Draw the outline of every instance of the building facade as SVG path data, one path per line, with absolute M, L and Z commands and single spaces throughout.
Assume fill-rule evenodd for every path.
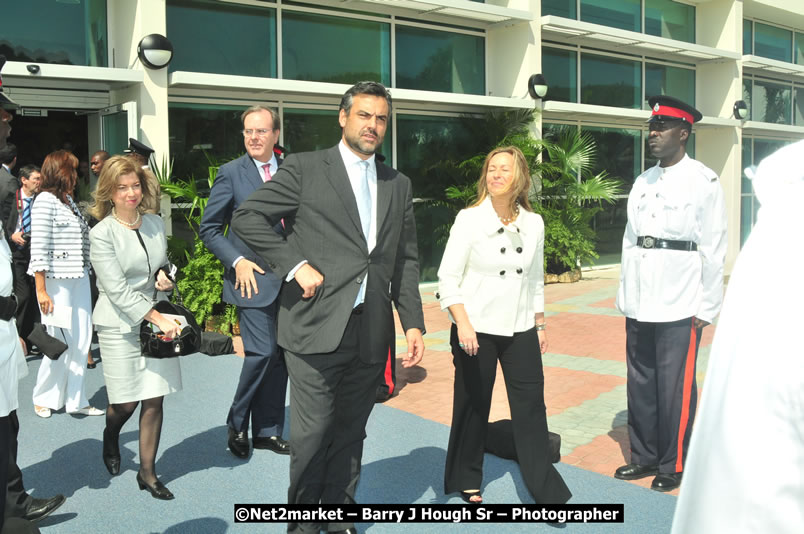
M 804 137 L 804 117 L 797 101 L 804 100 L 804 13 L 798 0 L 316 0 L 30 0 L 5 3 L 0 50 L 9 60 L 4 70 L 6 91 L 24 107 L 15 120 L 11 140 L 20 147 L 21 162 L 40 160 L 52 149 L 72 146 L 83 160 L 98 148 L 118 153 L 133 136 L 156 148 L 157 161 L 172 157 L 176 176 L 205 176 L 209 159 L 226 160 L 243 151 L 238 112 L 255 102 L 276 106 L 283 121 L 280 142 L 291 153 L 334 145 L 340 134 L 336 119 L 339 96 L 355 81 L 372 78 L 390 86 L 396 104 L 383 152 L 390 163 L 412 177 L 415 195 L 426 200 L 430 185 L 425 170 L 443 150 L 468 135 L 461 118 L 493 109 L 541 109 L 533 130 L 538 136 L 559 128 L 578 128 L 594 137 L 598 146 L 598 167 L 625 181 L 625 195 L 594 220 L 600 237 L 601 263 L 617 263 L 625 218 L 625 197 L 634 178 L 653 163 L 647 150 L 647 96 L 664 92 L 686 100 L 702 111 L 704 119 L 695 129 L 689 152 L 719 173 L 728 201 L 730 266 L 755 219 L 756 204 L 743 170 L 782 145 Z M 441 248 L 427 229 L 444 222 L 424 201 L 416 205 L 425 280 L 434 279 Z M 174 57 L 168 68 L 149 70 L 137 58 L 137 45 L 145 35 L 163 34 L 173 43 Z M 527 94 L 528 77 L 543 72 L 550 88 L 545 99 L 536 101 Z M 733 108 L 738 99 L 748 103 L 748 117 L 735 119 Z

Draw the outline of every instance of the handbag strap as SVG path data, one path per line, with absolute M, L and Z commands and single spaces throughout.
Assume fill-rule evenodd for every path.
M 138 229 L 134 229 L 135 232 L 142 247 L 145 252 L 146 256 L 146 260 L 148 265 L 148 272 L 150 277 L 151 268 L 150 259 L 146 246 L 142 237 Z M 183 306 L 183 299 L 178 288 L 178 285 L 174 282 L 173 292 L 174 292 L 176 296 L 176 300 L 178 304 Z M 155 286 L 152 299 L 156 300 L 158 291 Z

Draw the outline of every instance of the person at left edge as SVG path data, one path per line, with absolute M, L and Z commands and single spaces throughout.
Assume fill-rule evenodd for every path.
M 27 375 L 27 368 L 25 364 L 23 343 L 14 343 L 18 339 L 15 325 L 11 320 L 14 297 L 12 293 L 13 273 L 11 266 L 11 253 L 7 243 L 0 243 L 0 298 L 8 307 L 7 320 L 0 320 L 0 531 L 6 534 L 34 534 L 40 531 L 30 522 L 39 520 L 51 513 L 65 502 L 65 497 L 61 494 L 48 499 L 36 499 L 27 494 L 23 485 L 22 474 L 16 462 L 19 426 L 16 410 L 18 406 L 17 380 Z M 4 91 L 0 75 L 0 149 L 5 147 L 11 130 L 10 123 L 13 118 L 12 111 L 19 107 Z M 0 72 L 6 62 L 5 56 L 0 55 Z
M 230 230 L 224 235 L 224 229 L 230 224 L 234 210 L 256 190 L 275 175 L 281 162 L 274 151 L 280 130 L 279 116 L 273 109 L 258 105 L 246 109 L 241 116 L 246 154 L 220 167 L 212 187 L 199 230 L 199 235 L 209 250 L 223 263 L 225 270 L 223 292 L 223 301 L 237 306 L 245 355 L 239 380 L 227 418 L 229 451 L 238 458 L 247 458 L 249 451 L 248 432 L 250 419 L 253 449 L 268 449 L 280 454 L 290 454 L 289 446 L 282 436 L 285 414 L 285 401 L 288 377 L 284 359 L 277 345 L 277 296 L 282 283 L 263 259 L 246 245 L 242 239 Z M 279 236 L 284 235 L 283 223 L 277 222 L 272 230 Z

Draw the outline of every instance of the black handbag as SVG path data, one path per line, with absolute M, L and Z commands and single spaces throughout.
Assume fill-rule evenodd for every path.
M 155 301 L 153 308 L 160 313 L 174 315 L 183 317 L 187 324 L 176 338 L 166 338 L 161 331 L 155 331 L 153 324 L 144 319 L 140 326 L 140 343 L 142 354 L 147 357 L 158 358 L 170 358 L 199 352 L 201 345 L 201 330 L 193 314 L 183 304 L 182 298 L 174 279 L 171 275 L 172 270 L 169 264 L 160 268 L 174 284 L 174 292 L 176 296 L 177 304 L 167 300 Z M 142 247 L 145 252 L 148 265 L 148 272 L 151 272 L 150 260 L 147 248 L 138 229 L 134 229 Z M 158 291 L 154 288 L 154 301 Z
M 161 332 L 154 331 L 153 324 L 145 320 L 140 325 L 140 344 L 143 355 L 155 358 L 170 358 L 199 352 L 201 347 L 201 330 L 193 315 L 181 302 L 181 296 L 175 288 L 178 303 L 174 303 L 167 300 L 156 301 L 153 308 L 160 313 L 181 316 L 185 318 L 188 324 L 181 331 L 177 338 L 165 338 Z

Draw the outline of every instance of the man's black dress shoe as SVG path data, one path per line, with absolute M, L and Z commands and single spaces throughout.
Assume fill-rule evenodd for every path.
M 253 437 L 253 445 L 254 449 L 265 449 L 270 450 L 278 454 L 287 455 L 291 454 L 288 442 L 279 436 L 272 436 L 270 437 Z
M 652 482 L 651 489 L 658 491 L 665 492 L 671 491 L 679 487 L 680 485 L 683 473 L 663 473 L 656 476 Z
M 344 530 L 334 531 L 328 531 L 327 530 L 328 534 L 357 534 L 357 532 L 356 528 L 352 527 L 349 528 Z
M 622 466 L 615 471 L 614 477 L 623 480 L 634 480 L 656 475 L 658 474 L 658 466 L 653 465 L 626 464 L 628 465 Z
M 140 490 L 148 490 L 154 498 L 162 500 L 170 500 L 174 499 L 174 496 L 162 482 L 157 479 L 153 485 L 149 485 L 143 480 L 138 471 L 136 478 Z
M 246 458 L 249 453 L 249 443 L 246 432 L 237 432 L 230 428 L 228 430 L 228 446 L 233 455 L 239 458 Z
M 64 496 L 59 494 L 47 499 L 42 499 L 32 498 L 31 503 L 22 519 L 32 522 L 37 522 L 50 514 L 62 505 L 67 500 Z
M 121 459 L 119 448 L 119 434 L 117 437 L 113 438 L 108 435 L 108 429 L 104 427 L 103 436 L 103 460 L 107 469 L 112 476 L 118 475 L 120 471 Z

